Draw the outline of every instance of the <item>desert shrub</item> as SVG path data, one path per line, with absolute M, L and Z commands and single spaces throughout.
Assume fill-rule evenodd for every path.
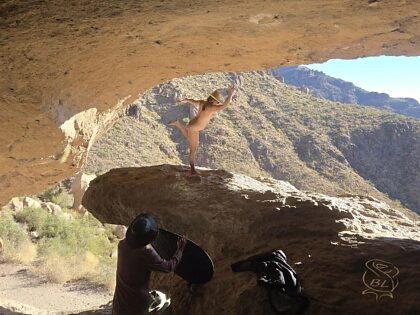
M 115 257 L 110 257 L 115 247 L 109 240 L 106 231 L 96 219 L 90 216 L 82 217 L 73 212 L 69 211 L 76 219 L 70 221 L 60 216 L 50 218 L 45 221 L 40 233 L 42 237 L 39 242 L 39 257 L 40 255 L 38 270 L 52 281 L 62 283 L 70 280 L 74 280 L 83 278 L 104 286 L 108 288 L 112 287 L 112 280 L 115 275 Z
M 51 202 L 53 197 L 58 194 L 60 189 L 59 185 L 57 185 L 50 187 L 50 188 L 38 195 L 38 198 L 43 201 L 46 202 Z
M 63 208 L 71 208 L 73 204 L 74 198 L 73 200 L 73 196 L 68 193 L 64 191 L 61 192 L 51 197 L 51 201 L 56 204 Z
M 91 215 L 82 215 L 69 209 L 63 209 L 63 213 L 58 215 L 49 214 L 45 209 L 35 208 L 25 208 L 16 214 L 9 210 L 0 212 L 0 238 L 4 242 L 0 252 L 0 261 L 9 262 L 16 262 L 28 264 L 33 262 L 32 271 L 37 275 L 41 274 L 51 281 L 61 283 L 73 280 L 84 279 L 104 287 L 110 290 L 114 290 L 115 280 L 116 258 L 114 254 L 116 250 L 116 243 L 109 240 L 114 240 L 111 228 L 105 227 L 95 218 Z M 27 231 L 37 231 L 36 244 L 32 243 Z
M 41 235 L 45 237 L 39 243 L 41 254 L 46 255 L 50 253 L 57 253 L 63 256 L 72 255 L 79 255 L 85 251 L 89 251 L 96 255 L 102 255 L 110 253 L 111 249 L 111 245 L 103 229 L 93 228 L 89 225 L 85 224 L 83 220 L 77 220 L 67 221 L 66 219 L 59 217 L 58 217 L 45 221 L 45 224 L 41 230 Z
M 39 208 L 24 208 L 23 210 L 16 213 L 15 216 L 16 221 L 21 223 L 25 223 L 30 231 L 34 230 L 39 231 L 45 223 L 49 215 L 47 211 L 45 209 Z
M 42 238 L 52 238 L 57 237 L 64 234 L 66 229 L 66 227 L 65 227 L 67 223 L 63 218 L 56 216 L 52 215 L 48 215 L 39 231 L 39 236 Z
M 48 244 L 44 244 L 43 249 L 37 270 L 46 276 L 49 280 L 60 283 L 66 282 L 71 280 L 84 279 L 105 287 L 110 290 L 114 290 L 115 282 L 116 261 L 115 257 L 106 256 L 98 256 L 87 250 L 79 249 L 63 249 L 61 241 L 57 241 L 53 242 L 49 241 Z
M 46 256 L 43 256 L 37 269 L 40 272 L 46 276 L 51 281 L 59 283 L 63 283 L 71 280 L 84 279 L 93 279 L 97 272 L 97 267 L 99 263 L 99 258 L 87 251 L 79 255 L 61 256 L 60 253 L 52 253 Z
M 7 211 L 0 211 L 0 237 L 3 241 L 2 251 L 0 253 L 0 261 L 7 262 L 15 262 L 27 264 L 31 263 L 36 258 L 37 252 L 36 245 L 32 243 L 27 233 L 25 226 L 15 222 L 12 213 Z

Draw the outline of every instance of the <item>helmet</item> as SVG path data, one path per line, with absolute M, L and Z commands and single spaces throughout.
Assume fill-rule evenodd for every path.
M 141 248 L 149 244 L 155 240 L 158 234 L 158 226 L 156 222 L 150 214 L 144 213 L 137 216 L 130 224 L 126 232 L 126 241 L 129 247 L 134 248 Z

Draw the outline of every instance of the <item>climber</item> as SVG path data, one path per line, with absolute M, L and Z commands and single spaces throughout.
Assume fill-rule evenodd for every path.
M 190 148 L 189 157 L 189 161 L 192 174 L 197 174 L 195 167 L 196 152 L 199 144 L 199 131 L 204 130 L 215 113 L 226 108 L 229 104 L 236 89 L 236 85 L 230 85 L 228 88 L 228 95 L 222 104 L 221 94 L 217 89 L 205 100 L 200 100 L 186 99 L 178 100 L 177 103 L 189 103 L 199 108 L 196 116 L 185 126 L 177 120 L 173 120 L 169 121 L 169 125 L 176 126 L 187 140 Z
M 118 256 L 116 278 L 116 285 L 113 302 L 113 315 L 140 315 L 147 314 L 150 302 L 149 287 L 149 283 L 151 271 L 169 272 L 173 272 L 181 259 L 187 240 L 185 236 L 178 238 L 177 249 L 172 258 L 168 260 L 163 260 L 150 244 L 155 240 L 158 234 L 158 227 L 156 222 L 152 216 L 148 214 L 141 214 L 132 221 L 127 230 L 125 239 L 121 240 L 118 245 Z

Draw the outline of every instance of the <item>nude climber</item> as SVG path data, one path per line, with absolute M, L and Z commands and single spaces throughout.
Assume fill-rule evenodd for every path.
M 199 132 L 204 129 L 205 129 L 209 122 L 213 117 L 215 113 L 224 109 L 228 106 L 236 89 L 235 85 L 230 85 L 228 88 L 228 95 L 222 104 L 221 99 L 221 95 L 217 89 L 205 100 L 182 99 L 177 101 L 179 103 L 189 103 L 199 108 L 196 116 L 185 126 L 177 120 L 168 121 L 170 125 L 176 126 L 187 140 L 190 146 L 189 159 L 192 174 L 197 174 L 195 167 L 196 152 L 199 144 Z

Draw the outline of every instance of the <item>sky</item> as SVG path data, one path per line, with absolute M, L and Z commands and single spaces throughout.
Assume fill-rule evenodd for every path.
M 330 76 L 351 82 L 357 86 L 368 91 L 380 92 L 384 92 L 388 94 L 392 97 L 409 97 L 417 99 L 420 103 L 420 57 L 388 56 L 378 56 L 376 57 L 370 57 L 348 60 L 332 59 L 322 64 L 315 64 L 307 65 L 307 67 L 316 70 L 321 71 Z

